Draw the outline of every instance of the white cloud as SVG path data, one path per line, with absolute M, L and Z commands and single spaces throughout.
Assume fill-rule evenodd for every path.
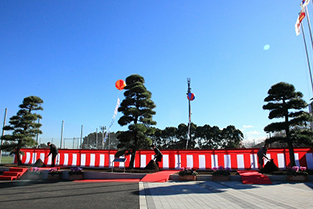
M 245 135 L 258 135 L 261 133 L 257 131 L 248 131 L 250 132 L 245 132 Z
M 249 125 L 243 125 L 243 128 L 253 128 L 255 126 Z

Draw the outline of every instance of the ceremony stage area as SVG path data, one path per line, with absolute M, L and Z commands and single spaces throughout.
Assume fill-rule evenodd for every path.
M 241 170 L 250 169 L 254 170 L 258 169 L 257 149 L 224 149 L 222 150 L 160 150 L 163 154 L 163 158 L 160 164 L 160 169 L 172 169 L 177 170 L 188 167 L 203 170 L 208 170 L 216 167 L 221 166 L 235 170 Z M 130 155 L 125 156 L 126 160 L 125 162 L 113 162 L 115 154 L 118 150 L 95 150 L 73 149 L 60 149 L 57 159 L 56 165 L 61 166 L 73 166 L 97 168 L 118 168 L 129 167 Z M 48 158 L 44 158 L 49 154 L 49 149 L 21 149 L 25 154 L 21 156 L 22 163 L 30 165 L 34 164 L 39 158 L 47 165 L 51 165 L 51 154 Z M 274 163 L 281 169 L 285 169 L 290 165 L 289 156 L 289 150 L 281 148 L 280 149 L 270 148 L 267 153 L 267 157 L 274 160 Z M 307 167 L 307 169 L 313 169 L 313 148 L 295 148 L 294 151 L 295 155 L 296 165 Z M 134 165 L 135 168 L 144 168 L 147 164 L 154 156 L 153 150 L 141 150 L 136 152 L 136 159 Z M 14 161 L 16 164 L 16 157 Z

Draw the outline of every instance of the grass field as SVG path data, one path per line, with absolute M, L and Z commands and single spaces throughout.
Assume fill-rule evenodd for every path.
M 1 158 L 1 162 L 0 163 L 3 164 L 8 163 L 12 163 L 13 161 L 13 157 L 11 156 L 2 156 Z

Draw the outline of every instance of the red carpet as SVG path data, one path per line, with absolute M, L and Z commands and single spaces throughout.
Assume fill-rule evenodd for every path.
M 75 180 L 72 182 L 90 182 L 88 183 L 93 182 L 138 182 L 141 180 L 139 179 L 87 179 L 85 180 Z
M 148 174 L 143 178 L 140 180 L 143 182 L 165 182 L 169 180 L 169 176 L 172 174 L 179 172 L 180 171 L 174 170 L 163 170 L 165 171 L 160 171 L 155 173 L 149 174 Z
M 272 184 L 268 176 L 262 174 L 257 171 L 247 170 L 238 170 L 237 172 L 240 174 L 242 181 L 243 184 Z
M 146 182 L 165 182 L 169 180 L 169 177 L 170 175 L 178 172 L 177 170 L 163 170 L 165 171 L 161 171 L 154 173 L 150 174 L 146 174 L 141 180 L 139 179 L 131 179 L 127 178 L 121 179 L 123 178 L 117 179 L 92 179 L 78 180 L 74 180 L 74 182 L 141 182 L 139 181 Z

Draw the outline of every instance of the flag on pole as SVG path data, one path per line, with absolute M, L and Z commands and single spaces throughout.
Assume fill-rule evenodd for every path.
M 305 12 L 302 10 L 299 14 L 298 19 L 297 17 L 297 21 L 295 25 L 295 30 L 297 37 L 300 33 L 300 29 L 301 23 L 305 16 Z
M 310 0 L 302 0 L 301 3 L 301 7 L 303 8 L 307 6 L 309 4 Z
M 118 112 L 118 108 L 120 104 L 120 100 L 118 97 L 117 102 L 114 112 L 110 126 L 108 128 L 104 138 L 103 143 L 106 141 L 107 137 L 111 127 L 112 127 L 112 126 L 114 122 Z

